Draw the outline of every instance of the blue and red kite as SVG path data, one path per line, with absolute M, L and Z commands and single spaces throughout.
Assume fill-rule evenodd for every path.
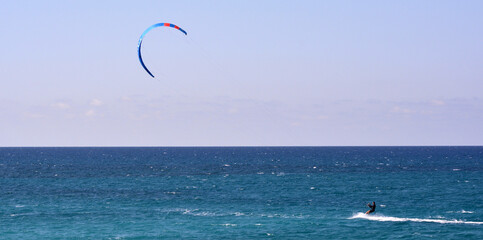
M 161 27 L 169 27 L 174 28 L 180 31 L 186 35 L 188 33 L 176 25 L 169 23 L 158 23 L 151 26 L 144 31 L 140 37 L 138 44 L 138 55 L 140 63 L 150 76 L 154 78 L 154 76 L 148 69 L 145 65 L 142 59 L 141 50 L 142 41 L 144 37 L 148 32 L 154 28 Z

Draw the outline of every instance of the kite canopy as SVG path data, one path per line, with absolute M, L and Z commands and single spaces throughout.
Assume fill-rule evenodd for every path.
M 142 59 L 141 50 L 142 41 L 145 35 L 151 30 L 158 27 L 169 27 L 177 29 L 186 35 L 187 35 L 187 32 L 175 25 L 170 23 L 159 23 L 155 24 L 146 29 L 142 34 L 139 39 L 138 46 L 138 54 L 139 60 L 141 64 L 146 71 L 150 76 L 154 78 L 154 76 L 148 69 L 145 65 Z

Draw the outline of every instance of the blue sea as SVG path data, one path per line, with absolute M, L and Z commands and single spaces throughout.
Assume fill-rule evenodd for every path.
M 64 147 L 60 148 L 0 148 L 0 239 L 483 239 L 483 147 L 145 147 L 93 147 L 77 148 Z M 377 206 L 375 214 L 365 215 L 368 203 L 374 201 Z

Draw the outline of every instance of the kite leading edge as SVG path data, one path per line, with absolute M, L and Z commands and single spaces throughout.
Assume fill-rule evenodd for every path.
M 148 69 L 145 65 L 142 59 L 141 50 L 142 41 L 144 37 L 148 32 L 154 28 L 161 27 L 171 27 L 177 29 L 186 35 L 188 33 L 176 25 L 169 23 L 156 23 L 145 30 L 142 34 L 139 39 L 138 46 L 137 51 L 138 49 L 138 54 L 139 60 L 142 66 L 150 76 L 154 78 L 154 76 Z

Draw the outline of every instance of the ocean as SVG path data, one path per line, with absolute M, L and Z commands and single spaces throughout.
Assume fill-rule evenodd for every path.
M 0 148 L 0 239 L 432 239 L 483 239 L 483 147 L 447 147 L 120 147 Z M 366 215 L 367 204 L 373 201 L 377 204 L 375 214 Z

